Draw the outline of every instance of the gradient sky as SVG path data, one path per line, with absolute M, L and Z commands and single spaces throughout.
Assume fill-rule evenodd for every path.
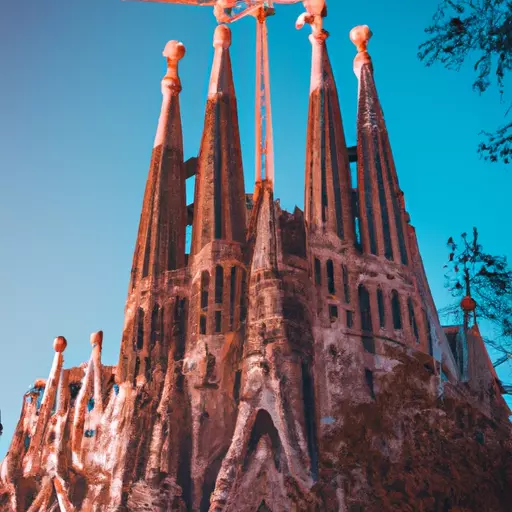
M 64 363 L 69 367 L 89 359 L 89 333 L 104 330 L 103 362 L 109 365 L 117 362 L 130 269 L 145 184 L 161 100 L 160 81 L 165 72 L 165 60 L 161 54 L 168 39 L 183 41 L 188 53 L 179 66 L 183 87 L 181 99 L 186 159 L 198 153 L 213 49 L 212 38 L 215 22 L 210 8 L 122 2 L 118 0 L 3 0 L 0 12 L 0 251 L 1 320 L 0 397 L 4 435 L 0 440 L 0 459 L 4 455 L 20 413 L 23 394 L 37 377 L 47 377 L 53 357 L 52 339 L 61 334 L 69 340 Z M 480 97 L 472 91 L 473 74 L 470 65 L 458 73 L 437 66 L 429 69 L 417 60 L 417 49 L 439 0 L 405 2 L 401 0 L 367 0 L 363 2 L 330 0 L 325 26 L 331 34 L 328 45 L 339 92 L 347 143 L 354 144 L 358 84 L 351 67 L 355 51 L 347 32 L 357 24 L 368 24 L 374 33 L 370 48 L 400 181 L 418 237 L 429 280 L 438 308 L 451 300 L 444 287 L 443 266 L 447 257 L 446 240 L 477 225 L 486 251 L 512 256 L 512 239 L 509 228 L 512 175 L 503 165 L 486 163 L 475 153 L 480 131 L 503 124 L 504 105 L 494 90 Z M 310 60 L 309 29 L 294 30 L 295 19 L 304 9 L 301 5 L 277 7 L 277 15 L 269 21 L 270 65 L 275 138 L 276 195 L 286 209 L 303 206 L 304 167 Z M 254 173 L 254 20 L 245 18 L 233 27 L 232 59 L 238 98 L 246 184 L 251 190 Z M 512 367 L 501 365 L 501 379 L 512 383 Z

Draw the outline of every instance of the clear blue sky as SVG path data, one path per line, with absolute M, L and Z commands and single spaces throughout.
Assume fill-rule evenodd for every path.
M 125 3 L 118 0 L 6 0 L 0 14 L 0 234 L 0 309 L 1 313 L 0 404 L 5 432 L 0 441 L 0 458 L 5 453 L 20 412 L 22 395 L 37 377 L 47 377 L 53 357 L 52 339 L 64 334 L 69 344 L 65 354 L 66 366 L 78 365 L 90 357 L 89 333 L 101 329 L 105 332 L 103 359 L 107 365 L 117 362 L 132 255 L 161 99 L 160 81 L 166 69 L 162 51 L 168 39 L 183 41 L 188 52 L 180 67 L 183 89 L 181 98 L 186 158 L 198 154 L 212 53 L 212 36 L 215 24 L 211 9 L 159 4 Z M 355 50 L 347 35 L 353 25 L 368 24 L 375 34 L 370 46 L 379 93 L 385 112 L 399 177 L 418 236 L 431 287 L 439 308 L 450 300 L 442 279 L 446 238 L 479 226 L 482 244 L 490 251 L 512 257 L 512 239 L 509 226 L 512 171 L 480 160 L 476 152 L 480 129 L 492 129 L 503 122 L 504 107 L 494 91 L 480 97 L 471 90 L 473 76 L 470 66 L 458 73 L 438 67 L 427 69 L 417 60 L 417 48 L 439 0 L 408 2 L 401 0 L 353 2 L 331 0 L 325 26 L 330 31 L 329 50 L 338 86 L 347 142 L 355 143 L 357 82 L 351 68 Z M 309 29 L 295 31 L 295 19 L 304 9 L 299 5 L 278 7 L 276 16 L 269 21 L 276 160 L 276 192 L 287 209 L 303 205 L 304 167 L 310 60 Z M 246 183 L 250 189 L 253 181 L 254 69 L 254 21 L 247 18 L 233 27 L 232 58 L 238 97 Z M 512 369 L 502 365 L 502 379 L 512 381 Z

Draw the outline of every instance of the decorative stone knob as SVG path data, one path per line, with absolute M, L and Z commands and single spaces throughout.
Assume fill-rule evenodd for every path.
M 369 41 L 373 34 L 367 25 L 357 26 L 350 31 L 350 40 L 356 45 L 358 52 L 354 60 L 354 72 L 359 80 L 362 66 L 368 64 L 372 71 L 372 64 L 370 56 L 367 51 L 367 46 Z
M 93 347 L 97 345 L 101 348 L 102 347 L 103 335 L 103 331 L 97 331 L 99 332 L 92 333 L 90 337 L 90 342 Z
M 167 72 L 162 81 L 162 91 L 164 94 L 167 89 L 172 94 L 178 94 L 181 90 L 181 83 L 178 74 L 178 62 L 185 56 L 185 46 L 180 42 L 173 40 L 167 43 L 162 54 L 167 58 Z
M 373 34 L 370 29 L 366 24 L 361 26 L 357 26 L 353 28 L 350 32 L 350 38 L 352 42 L 356 45 L 358 52 L 366 52 L 368 43 L 371 38 Z
M 473 311 L 475 310 L 477 305 L 475 300 L 470 296 L 465 296 L 461 301 L 460 305 L 463 310 L 463 311 L 468 313 Z
M 230 47 L 231 43 L 231 32 L 230 28 L 226 25 L 220 25 L 216 27 L 214 34 L 214 39 L 213 44 L 214 48 L 221 48 L 226 49 Z
M 34 386 L 32 386 L 36 389 L 44 388 L 46 385 L 46 380 L 44 379 L 38 379 L 34 382 Z
M 59 336 L 54 340 L 53 345 L 54 351 L 60 353 L 63 353 L 67 346 L 67 342 L 64 336 Z
M 163 56 L 169 60 L 177 63 L 180 60 L 184 57 L 186 51 L 185 46 L 181 42 L 174 40 L 167 42 L 163 52 Z

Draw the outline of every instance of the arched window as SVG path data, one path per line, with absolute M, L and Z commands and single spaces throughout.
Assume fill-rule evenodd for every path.
M 233 266 L 231 269 L 230 282 L 230 321 L 229 326 L 230 324 L 230 330 L 233 330 L 234 324 L 235 309 L 236 291 L 237 266 Z
M 372 330 L 371 308 L 369 292 L 363 285 L 359 285 L 358 291 L 359 299 L 359 304 L 361 319 L 361 329 L 364 331 L 371 332 Z
M 407 303 L 408 304 L 409 320 L 411 328 L 417 343 L 419 343 L 419 332 L 415 316 L 414 307 L 413 303 L 411 298 L 409 296 Z
M 395 330 L 403 329 L 402 328 L 401 309 L 399 296 L 397 291 L 393 289 L 391 300 L 392 310 L 393 326 Z
M 215 304 L 222 304 L 223 300 L 223 293 L 224 275 L 223 266 L 217 265 L 215 272 Z
M 344 299 L 347 304 L 350 303 L 350 296 L 349 277 L 348 270 L 346 266 L 347 265 L 342 265 L 342 275 L 343 283 L 344 295 Z
M 314 262 L 315 285 L 321 285 L 321 263 L 319 259 L 315 257 Z
M 137 315 L 136 347 L 139 351 L 143 349 L 144 343 L 144 311 L 142 308 L 138 308 Z
M 382 290 L 379 287 L 377 290 L 377 301 L 378 305 L 379 321 L 379 326 L 382 328 L 386 327 L 385 326 L 385 316 L 384 299 Z
M 200 302 L 201 306 L 201 310 L 202 309 L 207 311 L 208 305 L 209 281 L 210 279 L 209 273 L 207 271 L 203 271 L 201 275 L 201 298 Z
M 335 294 L 335 289 L 334 272 L 334 268 L 332 260 L 327 260 L 326 266 L 327 268 L 327 280 L 328 290 L 329 294 Z

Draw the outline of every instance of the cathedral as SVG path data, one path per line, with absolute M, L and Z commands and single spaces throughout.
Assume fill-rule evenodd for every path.
M 257 13 L 262 95 L 257 93 L 267 124 L 257 135 L 259 148 L 255 188 L 249 192 L 244 181 L 235 86 L 230 58 L 231 31 L 227 23 L 218 24 L 213 37 L 213 58 L 199 156 L 184 161 L 181 119 L 179 64 L 185 54 L 184 44 L 171 40 L 164 49 L 168 70 L 161 83 L 163 100 L 149 170 L 131 270 L 119 359 L 116 367 L 101 364 L 103 332 L 91 334 L 91 358 L 79 367 L 64 368 L 65 337 L 54 339 L 55 353 L 48 380 L 37 380 L 23 398 L 21 415 L 7 454 L 0 466 L 0 510 L 12 512 L 89 511 L 192 511 L 211 512 L 362 511 L 510 511 L 512 506 L 512 436 L 501 387 L 476 324 L 442 327 L 437 314 L 398 177 L 368 48 L 371 33 L 367 25 L 354 28 L 349 35 L 356 47 L 354 71 L 358 81 L 357 148 L 347 148 L 335 81 L 328 54 L 324 4 L 320 10 L 306 12 L 297 25 L 311 25 L 311 81 L 305 153 L 304 210 L 284 211 L 274 196 L 273 150 L 265 14 Z M 186 179 L 195 176 L 194 203 L 186 204 Z M 467 296 L 460 305 L 469 316 L 476 304 Z M 353 188 L 349 163 L 357 161 L 357 187 Z M 193 230 L 190 248 L 186 242 L 187 225 Z

